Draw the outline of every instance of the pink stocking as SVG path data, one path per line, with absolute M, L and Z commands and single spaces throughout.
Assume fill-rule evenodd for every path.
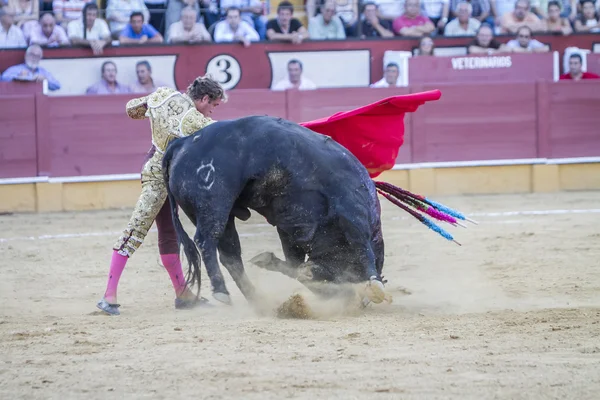
M 125 267 L 128 257 L 121 255 L 115 250 L 112 256 L 108 280 L 107 287 L 104 298 L 107 302 L 113 304 L 116 302 L 117 294 L 117 287 L 122 273 Z
M 178 297 L 183 293 L 186 288 L 186 282 L 184 276 L 180 259 L 178 254 L 161 254 L 161 258 L 162 262 L 170 277 L 177 297 Z

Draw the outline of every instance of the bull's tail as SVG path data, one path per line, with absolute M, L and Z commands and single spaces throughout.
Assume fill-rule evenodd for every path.
M 476 222 L 466 217 L 461 213 L 424 197 L 410 192 L 388 183 L 379 181 L 374 181 L 378 192 L 391 202 L 409 213 L 429 228 L 438 233 L 443 237 L 460 245 L 451 235 L 424 215 L 425 214 L 436 219 L 450 224 L 456 226 L 465 226 L 457 220 L 464 220 L 476 224 Z
M 167 191 L 168 198 L 171 208 L 173 225 L 176 231 L 179 250 L 180 254 L 182 245 L 188 262 L 188 270 L 186 276 L 186 283 L 191 290 L 196 282 L 197 284 L 197 292 L 196 296 L 198 299 L 200 295 L 201 279 L 201 255 L 196 245 L 186 232 L 180 220 L 178 212 L 178 205 L 170 188 L 169 179 L 170 163 L 173 153 L 173 146 L 170 146 L 165 153 L 163 161 L 163 174 Z

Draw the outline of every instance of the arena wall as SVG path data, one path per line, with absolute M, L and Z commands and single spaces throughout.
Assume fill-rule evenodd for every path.
M 284 117 L 299 122 L 319 118 L 393 95 L 439 88 L 443 97 L 436 102 L 426 104 L 405 117 L 405 143 L 400 150 L 394 170 L 384 173 L 381 178 L 430 196 L 441 195 L 544 192 L 600 189 L 600 139 L 598 135 L 600 100 L 600 82 L 541 82 L 536 83 L 476 84 L 421 86 L 396 89 L 377 89 L 359 88 L 277 92 L 266 90 L 235 90 L 228 104 L 220 107 L 214 116 L 218 120 L 253 114 L 265 114 Z M 148 122 L 131 120 L 124 114 L 124 104 L 133 96 L 49 97 L 38 92 L 0 95 L 0 212 L 86 210 L 133 206 L 139 192 L 139 175 L 145 154 L 151 145 Z
M 128 45 L 107 47 L 102 56 L 94 56 L 89 48 L 74 47 L 45 49 L 42 64 L 57 74 L 67 74 L 62 82 L 63 86 L 84 85 L 69 94 L 84 94 L 87 85 L 100 78 L 100 64 L 107 60 L 116 61 L 120 66 L 117 77 L 128 84 L 128 76 L 135 77 L 135 70 L 130 62 L 148 59 L 156 71 L 155 78 L 167 83 L 174 82 L 177 88 L 183 90 L 197 75 L 209 72 L 216 76 L 227 89 L 267 89 L 278 76 L 285 71 L 287 60 L 297 58 L 304 61 L 306 74 L 320 86 L 327 86 L 326 82 L 334 80 L 341 86 L 361 86 L 381 79 L 385 54 L 389 51 L 412 51 L 418 47 L 418 39 L 392 38 L 394 39 L 308 41 L 295 47 L 285 43 L 261 42 L 246 48 L 238 44 L 207 43 L 184 45 Z M 597 34 L 574 34 L 568 36 L 546 35 L 536 35 L 536 39 L 550 46 L 551 52 L 557 51 L 561 60 L 566 48 L 573 47 L 591 50 L 600 40 Z M 439 55 L 465 56 L 471 37 L 435 38 L 436 48 Z M 0 71 L 24 61 L 24 49 L 0 49 Z M 522 71 L 534 63 L 516 63 L 504 72 L 514 80 L 524 80 L 531 76 Z M 436 67 L 425 71 L 416 81 L 442 82 L 449 78 Z M 485 68 L 471 76 L 470 80 L 490 81 L 488 75 L 504 69 Z M 551 64 L 547 62 L 544 68 L 529 68 L 539 78 Z M 511 36 L 498 36 L 498 40 L 504 43 L 514 38 Z M 73 70 L 78 70 L 78 79 L 70 79 L 69 73 Z M 350 68 L 354 70 L 355 74 L 339 74 Z M 509 58 L 519 59 L 524 55 L 508 54 Z M 423 71 L 423 66 L 419 64 L 414 72 Z M 543 55 L 529 54 L 529 58 Z M 443 57 L 436 62 L 448 61 Z M 88 78 L 93 81 L 81 83 Z M 48 65 L 56 62 L 61 65 Z

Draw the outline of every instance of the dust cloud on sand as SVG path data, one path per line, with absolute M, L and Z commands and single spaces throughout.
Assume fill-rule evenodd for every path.
M 596 399 L 600 390 L 600 216 L 598 192 L 533 195 L 452 197 L 435 199 L 474 216 L 480 225 L 451 230 L 463 247 L 444 240 L 383 200 L 383 226 L 386 245 L 384 274 L 393 302 L 355 310 L 338 301 L 322 302 L 298 282 L 277 273 L 261 270 L 248 261 L 265 250 L 283 257 L 275 230 L 257 216 L 238 224 L 247 272 L 261 294 L 262 313 L 248 304 L 223 268 L 234 303 L 229 307 L 212 300 L 207 279 L 203 279 L 202 293 L 212 305 L 178 312 L 173 307 L 174 296 L 169 277 L 159 263 L 155 231 L 128 263 L 119 286 L 120 317 L 109 317 L 97 312 L 95 306 L 105 288 L 112 244 L 129 219 L 130 210 L 0 216 L 0 398 L 21 399 L 41 398 L 88 399 L 124 398 L 277 399 L 287 398 L 368 399 Z M 289 318 L 277 310 L 286 303 L 302 318 Z M 579 212 L 523 213 L 523 211 L 575 210 Z

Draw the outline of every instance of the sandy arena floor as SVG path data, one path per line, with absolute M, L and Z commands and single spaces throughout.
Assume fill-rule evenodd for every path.
M 170 279 L 159 263 L 155 231 L 130 261 L 122 277 L 119 292 L 122 316 L 112 317 L 98 314 L 95 304 L 104 292 L 112 244 L 128 220 L 130 210 L 32 215 L 0 215 L 0 399 L 141 398 L 166 399 L 278 399 L 289 398 L 354 399 L 599 399 L 600 385 L 600 192 L 543 195 L 458 197 L 437 199 L 476 218 L 481 225 L 451 230 L 463 247 L 447 242 L 384 200 L 385 274 L 394 303 L 372 306 L 356 315 L 340 315 L 332 304 L 322 305 L 320 320 L 297 320 L 255 315 L 224 270 L 235 304 L 176 312 Z M 245 262 L 264 250 L 282 254 L 274 229 L 255 216 L 246 223 L 239 223 Z M 280 304 L 294 292 L 308 293 L 298 282 L 245 263 L 249 275 L 261 291 Z M 576 212 L 558 212 L 550 210 L 581 210 Z

